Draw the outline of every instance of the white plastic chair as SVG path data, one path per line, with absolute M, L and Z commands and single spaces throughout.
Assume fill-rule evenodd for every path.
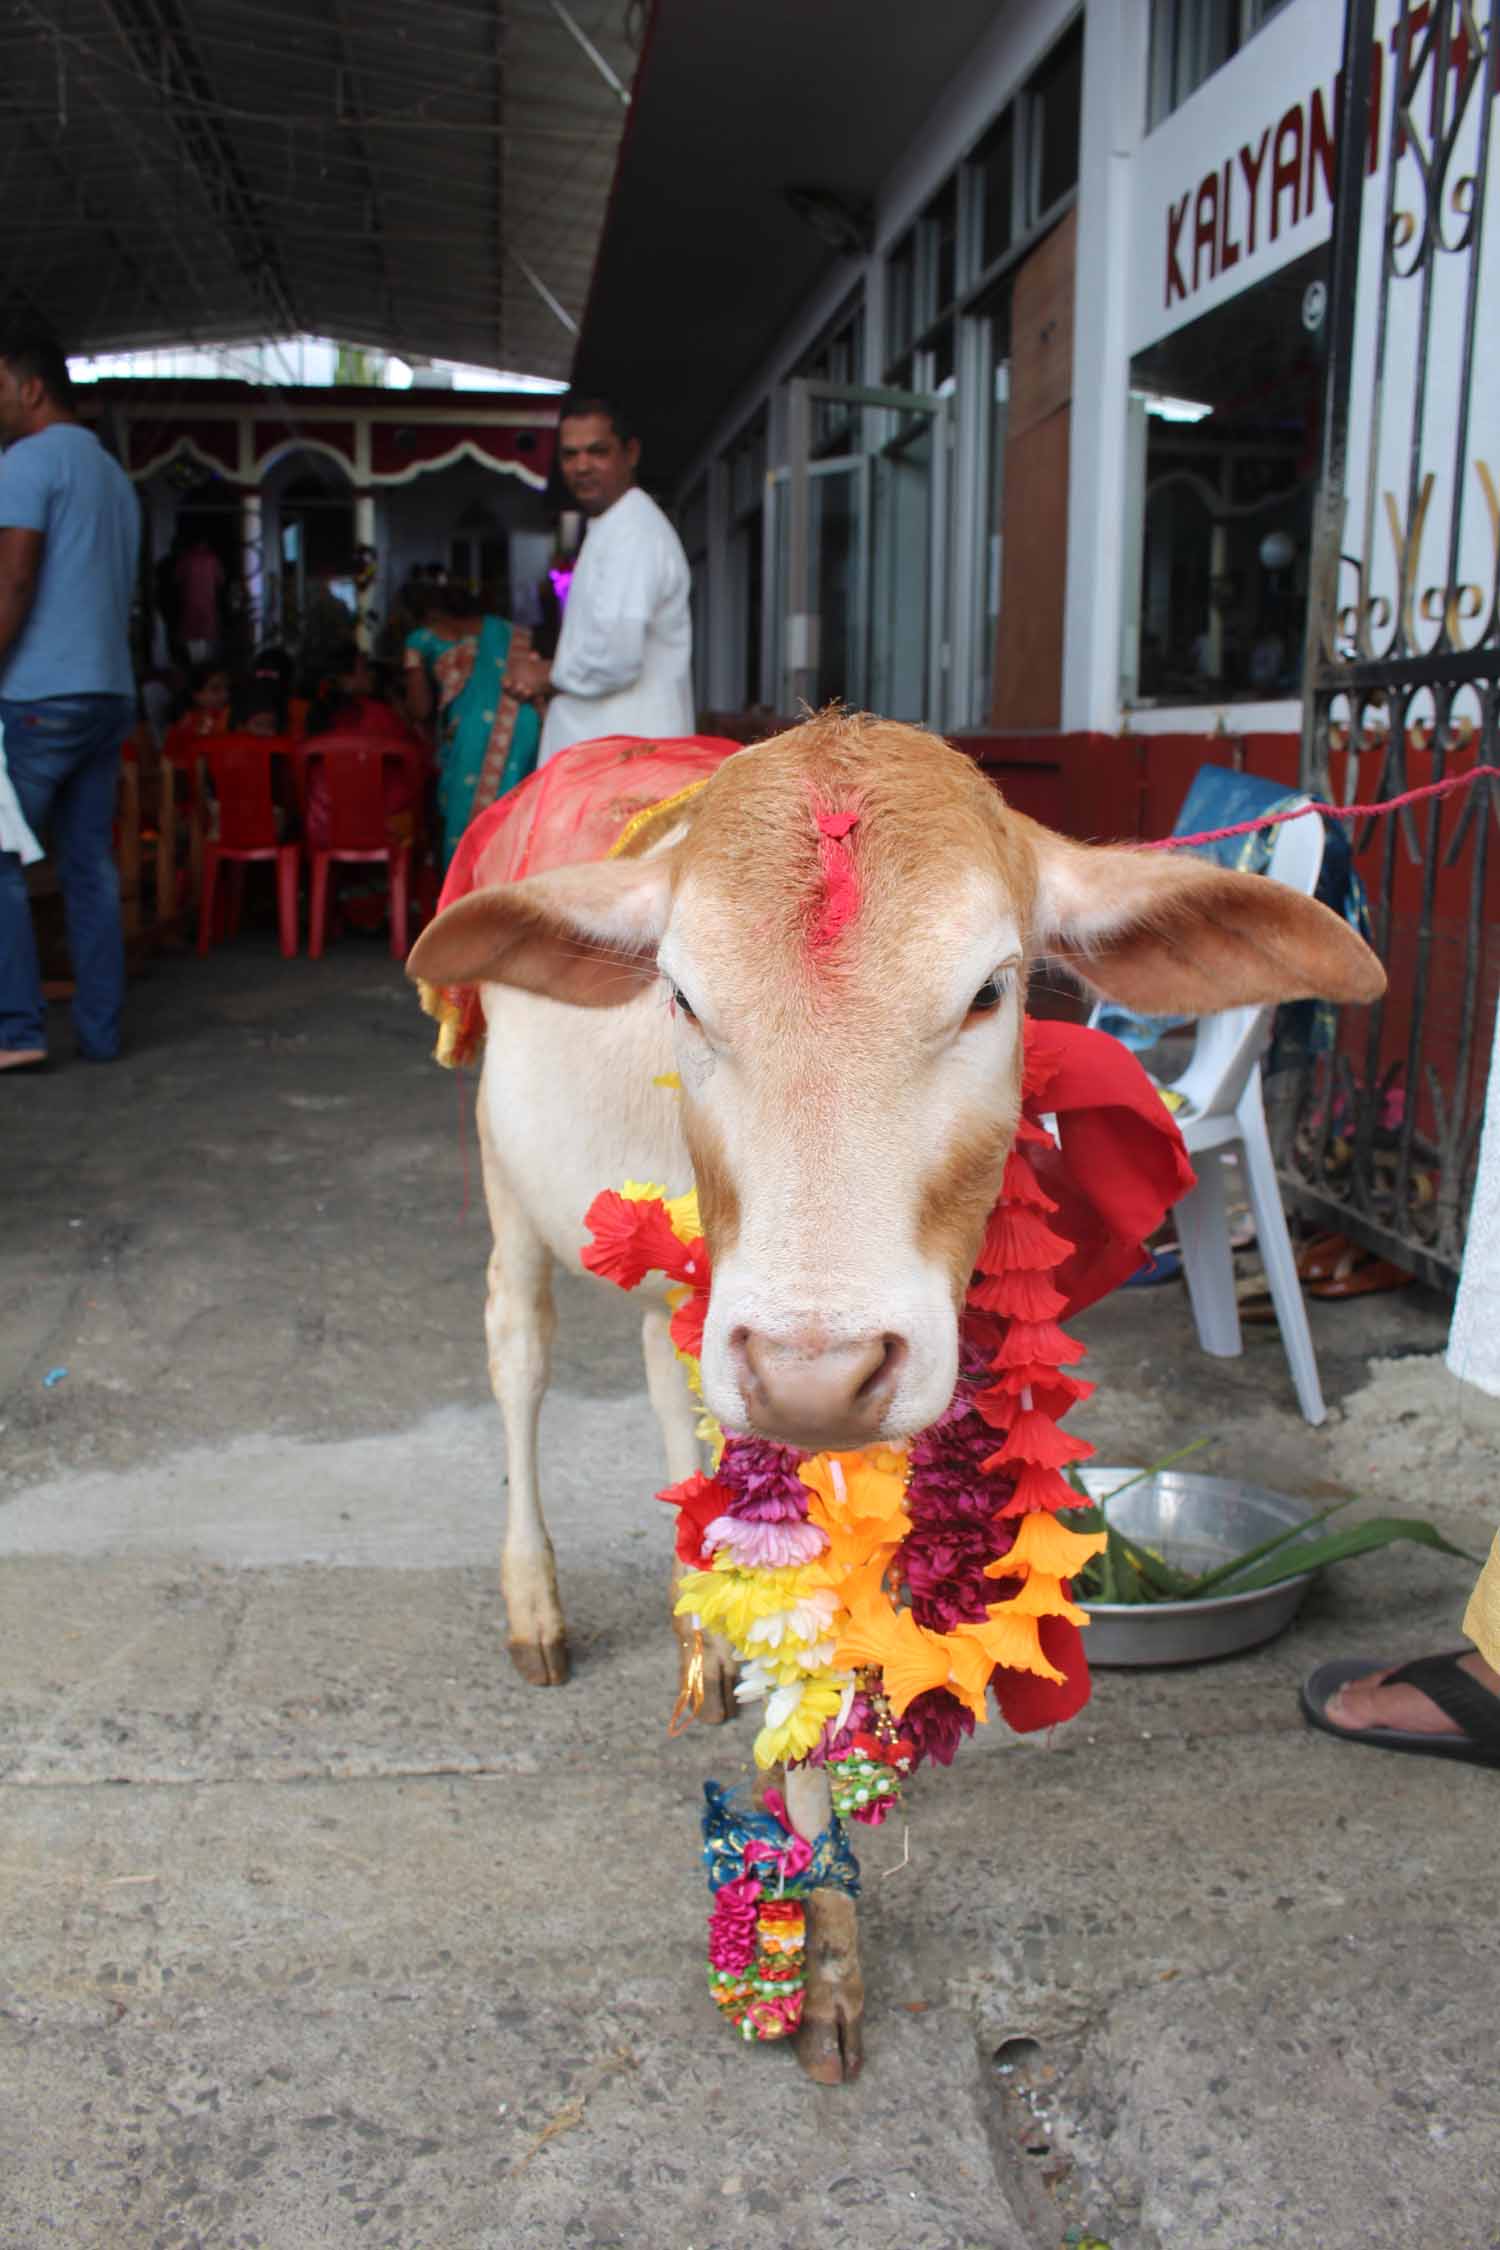
M 1327 1419 L 1313 1346 L 1271 1150 L 1263 1100 L 1260 1060 L 1271 1038 L 1275 1009 L 1269 1006 L 1231 1008 L 1197 1020 L 1195 1047 L 1186 1069 L 1168 1086 L 1182 1101 L 1173 1113 L 1197 1172 L 1197 1185 L 1176 1207 L 1175 1217 L 1184 1273 L 1201 1348 L 1212 1356 L 1239 1356 L 1243 1347 L 1225 1196 L 1225 1157 L 1238 1150 L 1266 1276 L 1301 1412 L 1311 1425 Z M 1320 876 L 1325 840 L 1322 817 L 1310 812 L 1277 828 L 1265 876 L 1311 896 Z

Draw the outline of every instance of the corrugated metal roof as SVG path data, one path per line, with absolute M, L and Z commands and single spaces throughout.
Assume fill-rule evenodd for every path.
M 791 206 L 787 192 L 803 186 L 831 192 L 851 213 L 871 209 L 892 167 L 923 135 L 933 106 L 1002 9 L 1023 7 L 1026 0 L 949 0 L 920 10 L 900 0 L 655 0 L 649 60 L 641 76 L 578 354 L 579 381 L 631 402 L 641 425 L 648 474 L 671 485 L 796 313 L 839 261 Z
M 559 376 L 568 374 L 627 110 L 609 77 L 631 84 L 646 11 L 641 0 L 173 0 L 10 0 L 0 21 L 0 169 L 7 222 L 0 232 L 0 295 L 24 296 L 50 319 L 70 351 L 311 332 L 391 349 Z

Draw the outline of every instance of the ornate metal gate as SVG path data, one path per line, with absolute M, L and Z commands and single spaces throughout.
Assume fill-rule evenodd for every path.
M 1500 73 L 1500 1 L 1348 0 L 1329 292 L 1321 486 L 1314 532 L 1304 686 L 1303 786 L 1326 801 L 1366 804 L 1500 759 L 1500 218 L 1490 144 Z M 1500 804 L 1492 779 L 1352 830 L 1391 987 L 1383 1004 L 1342 1019 L 1334 1048 L 1307 1082 L 1283 1162 L 1290 1201 L 1440 1287 L 1453 1285 L 1461 1260 L 1500 982 L 1500 867 L 1491 832 Z

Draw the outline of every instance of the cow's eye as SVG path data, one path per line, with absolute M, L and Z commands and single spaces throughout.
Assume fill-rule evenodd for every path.
M 982 984 L 971 999 L 969 1014 L 993 1012 L 1002 1002 L 1008 992 L 1011 980 L 1008 974 L 997 973 Z

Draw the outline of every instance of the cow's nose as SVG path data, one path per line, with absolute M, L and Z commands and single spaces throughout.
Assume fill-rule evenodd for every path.
M 908 1348 L 901 1336 L 881 1334 L 832 1342 L 816 1331 L 774 1339 L 742 1327 L 731 1339 L 750 1425 L 759 1435 L 810 1450 L 852 1450 L 871 1440 L 879 1431 Z

